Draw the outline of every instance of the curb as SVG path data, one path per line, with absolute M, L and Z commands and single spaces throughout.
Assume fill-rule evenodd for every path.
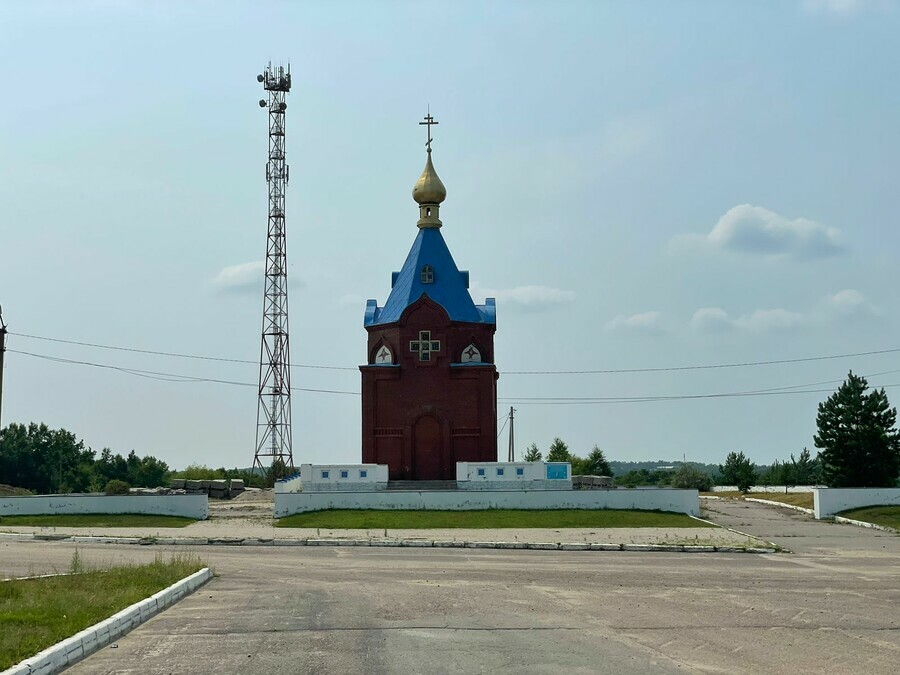
M 419 539 L 341 539 L 311 538 L 303 539 L 177 538 L 151 539 L 77 536 L 61 536 L 57 541 L 74 541 L 81 543 L 163 545 L 224 546 L 252 546 L 385 547 L 423 548 L 527 549 L 532 550 L 593 551 L 698 552 L 719 552 L 774 553 L 778 551 L 773 547 L 743 547 L 731 545 L 651 544 L 627 544 L 580 542 L 536 542 L 470 541 L 455 541 Z M 7 535 L 0 533 L 0 543 L 10 535 L 15 541 L 34 540 L 45 540 L 36 536 L 19 534 Z M 736 530 L 731 531 L 746 536 L 751 536 Z
M 848 524 L 868 528 L 895 534 L 900 534 L 900 530 L 864 521 L 856 520 L 840 516 L 834 516 L 834 521 L 838 523 Z
M 801 512 L 814 516 L 815 514 L 813 509 L 802 507 L 777 501 L 755 498 L 749 498 L 745 497 L 742 501 L 753 502 L 795 510 Z
M 124 609 L 112 616 L 48 648 L 0 673 L 0 675 L 48 675 L 59 672 L 99 650 L 191 593 L 211 579 L 213 575 L 209 567 L 203 569 L 183 579 L 155 594 Z

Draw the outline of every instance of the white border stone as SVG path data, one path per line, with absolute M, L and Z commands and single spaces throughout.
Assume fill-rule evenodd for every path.
M 158 613 L 172 605 L 204 584 L 213 576 L 209 567 L 203 569 L 181 580 L 157 593 L 122 610 L 111 617 L 92 626 L 48 648 L 0 673 L 0 675 L 48 675 L 59 672 L 109 644 Z

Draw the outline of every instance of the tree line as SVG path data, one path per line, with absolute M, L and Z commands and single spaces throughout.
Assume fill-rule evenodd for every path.
M 12 423 L 0 432 L 0 483 L 29 490 L 39 494 L 105 491 L 111 480 L 136 486 L 155 487 L 166 484 L 171 470 L 166 463 L 152 456 L 139 457 L 132 449 L 125 457 L 104 447 L 99 456 L 72 433 L 64 429 L 51 429 L 45 424 L 31 423 L 27 425 Z
M 624 467 L 643 463 L 608 462 L 597 445 L 585 459 L 572 454 L 561 438 L 555 438 L 547 454 L 547 461 L 571 461 L 573 475 L 614 475 L 616 484 L 624 487 L 647 486 L 668 486 L 709 490 L 713 484 L 735 485 L 745 493 L 752 485 L 806 485 L 823 484 L 829 487 L 895 487 L 900 479 L 900 432 L 896 427 L 896 408 L 891 408 L 884 389 L 870 389 L 866 379 L 851 372 L 836 392 L 818 406 L 817 431 L 813 438 L 818 453 L 814 458 L 807 447 L 784 461 L 776 460 L 771 466 L 757 466 L 742 452 L 729 452 L 723 464 L 717 466 L 683 462 L 679 467 L 663 468 L 656 462 L 623 471 Z M 543 454 L 533 442 L 524 455 L 525 461 L 540 461 Z M 613 472 L 612 464 L 620 470 Z
M 38 494 L 96 492 L 121 493 L 131 487 L 153 488 L 168 485 L 171 478 L 183 478 L 200 480 L 238 478 L 248 487 L 267 487 L 287 472 L 285 467 L 275 465 L 265 474 L 246 469 L 211 468 L 193 463 L 181 471 L 173 471 L 167 463 L 151 455 L 140 456 L 133 450 L 124 456 L 105 447 L 98 455 L 73 433 L 64 429 L 50 429 L 45 423 L 11 424 L 0 432 L 0 485 L 8 485 Z

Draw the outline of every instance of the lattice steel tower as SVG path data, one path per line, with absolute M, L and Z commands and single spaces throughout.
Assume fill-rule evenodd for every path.
M 285 193 L 289 178 L 289 168 L 286 162 L 285 147 L 285 126 L 286 96 L 291 88 L 290 65 L 273 67 L 270 62 L 264 73 L 256 77 L 268 93 L 268 100 L 259 100 L 260 107 L 268 108 L 269 127 L 268 160 L 266 167 L 266 178 L 268 185 L 268 220 L 265 283 L 259 377 L 257 427 L 254 466 L 265 470 L 278 459 L 288 468 L 294 468 L 292 449 L 290 359 L 289 347 L 287 267 L 285 217 Z

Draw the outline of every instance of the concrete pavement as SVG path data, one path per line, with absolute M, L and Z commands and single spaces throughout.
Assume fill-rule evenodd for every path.
M 72 669 L 73 673 L 322 673 L 581 672 L 894 673 L 900 652 L 900 537 L 858 528 L 797 520 L 793 513 L 759 505 L 714 504 L 712 518 L 774 541 L 798 552 L 772 555 L 505 551 L 313 547 L 283 548 L 200 547 L 196 551 L 221 575 L 202 590 Z M 66 542 L 18 542 L 0 545 L 0 574 L 20 574 L 66 568 L 74 547 Z M 80 549 L 87 560 L 148 559 L 160 550 L 129 546 L 87 546 Z

